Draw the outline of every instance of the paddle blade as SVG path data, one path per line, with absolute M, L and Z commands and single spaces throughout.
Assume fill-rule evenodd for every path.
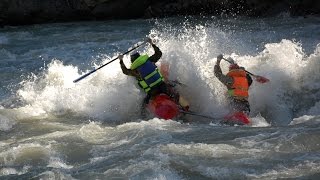
M 264 77 L 260 76 L 255 76 L 255 80 L 260 83 L 266 83 L 270 81 L 270 80 Z

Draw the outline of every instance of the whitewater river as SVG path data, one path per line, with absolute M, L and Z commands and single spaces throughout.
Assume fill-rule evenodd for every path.
M 320 17 L 292 18 L 284 14 L 278 17 L 262 19 L 199 17 L 187 17 L 164 19 L 92 22 L 35 25 L 18 27 L 6 27 L 0 30 L 0 179 L 156 179 L 160 180 L 191 179 L 320 179 Z M 134 79 L 123 74 L 117 60 L 76 83 L 72 83 L 75 79 L 113 59 L 147 37 L 152 37 L 164 54 L 158 64 L 164 62 L 170 64 L 169 77 L 172 81 L 177 79 L 186 86 L 176 86 L 180 92 L 190 103 L 190 110 L 207 116 L 222 117 L 228 113 L 225 95 L 226 89 L 213 74 L 217 54 L 234 57 L 237 63 L 253 73 L 270 79 L 269 83 L 262 84 L 254 80 L 250 90 L 251 118 L 253 123 L 249 126 L 221 126 L 217 121 L 188 115 L 182 116 L 176 121 L 139 117 L 140 105 L 144 95 L 137 86 Z M 153 50 L 150 45 L 144 45 L 137 50 L 141 53 L 153 54 Z M 222 60 L 222 69 L 225 74 L 229 64 Z M 124 56 L 124 62 L 129 67 L 130 63 L 129 56 Z M 181 123 L 186 119 L 190 123 Z

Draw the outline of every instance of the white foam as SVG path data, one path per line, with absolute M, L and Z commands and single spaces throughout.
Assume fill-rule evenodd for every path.
M 310 161 L 306 161 L 293 166 L 288 167 L 284 166 L 277 166 L 272 169 L 269 170 L 264 173 L 258 174 L 252 174 L 248 176 L 250 177 L 260 179 L 272 179 L 276 177 L 276 178 L 293 179 L 301 177 L 301 173 L 302 174 L 306 177 L 309 175 L 311 176 L 319 172 L 320 168 L 319 163 L 309 162 Z
M 14 168 L 1 168 L 0 173 L 0 175 L 4 176 L 14 174 L 18 174 L 18 171 Z
M 70 165 L 68 165 L 59 158 L 55 157 L 50 157 L 50 160 L 47 166 L 48 167 L 59 168 L 66 169 L 70 169 L 74 167 Z
M 13 119 L 0 114 L 0 131 L 9 131 L 16 123 L 17 122 Z
M 29 160 L 30 159 L 31 159 L 36 162 L 41 163 L 45 163 L 47 158 L 48 157 L 50 153 L 49 149 L 47 149 L 36 143 L 30 143 L 28 144 L 21 144 L 18 146 L 14 147 L 4 150 L 0 153 L 0 162 L 9 166 L 12 165 L 16 165 L 23 164 Z
M 95 143 L 103 142 L 107 137 L 107 133 L 106 129 L 102 128 L 98 123 L 94 122 L 90 122 L 90 123 L 81 127 L 78 134 L 82 139 L 88 142 Z M 108 128 L 111 129 L 113 128 Z
M 26 105 L 19 109 L 32 116 L 44 116 L 48 114 L 63 114 L 70 111 L 100 119 L 112 121 L 127 119 L 138 115 L 144 94 L 137 86 L 135 79 L 122 74 L 119 63 L 114 62 L 76 83 L 72 81 L 90 71 L 79 73 L 77 67 L 65 65 L 60 60 L 52 60 L 42 75 L 38 75 L 21 83 L 24 87 L 19 90 L 18 94 Z M 283 39 L 278 42 L 265 44 L 265 49 L 257 55 L 241 55 L 232 51 L 225 53 L 225 57 L 232 56 L 240 66 L 244 66 L 249 72 L 269 78 L 270 82 L 263 84 L 255 81 L 250 89 L 251 116 L 254 117 L 259 114 L 268 118 L 267 122 L 282 124 L 288 124 L 297 114 L 306 112 L 318 114 L 318 105 L 307 107 L 301 107 L 298 112 L 293 109 L 295 105 L 300 103 L 298 99 L 290 98 L 303 93 L 306 87 L 311 91 L 318 91 L 320 87 L 319 78 L 319 45 L 313 54 L 308 57 L 303 51 L 301 44 L 288 39 Z M 219 30 L 199 25 L 194 28 L 187 28 L 181 31 L 177 37 L 173 35 L 177 32 L 162 32 L 154 29 L 150 32 L 158 42 L 157 43 L 163 53 L 162 58 L 159 63 L 168 62 L 170 66 L 170 72 L 169 79 L 178 79 L 188 87 L 176 87 L 180 92 L 191 104 L 191 110 L 204 114 L 221 117 L 229 113 L 225 96 L 226 88 L 214 75 L 213 68 L 216 61 L 215 57 L 219 54 L 221 38 L 229 39 L 233 36 L 227 33 L 222 36 Z M 116 57 L 117 53 L 115 55 L 102 57 L 103 61 L 94 67 L 98 67 Z M 140 53 L 147 52 L 152 55 L 153 49 L 149 46 L 140 49 Z M 227 72 L 228 63 L 223 61 L 221 64 L 223 72 Z M 128 67 L 130 63 L 128 56 L 125 56 L 124 61 Z M 319 101 L 316 96 L 310 101 Z M 311 79 L 306 79 L 312 75 Z
M 303 123 L 308 122 L 315 121 L 320 122 L 320 118 L 318 116 L 318 118 L 315 116 L 306 115 L 296 118 L 295 117 L 289 125 L 294 125 Z
M 251 123 L 251 125 L 249 126 L 256 127 L 267 127 L 272 125 L 268 123 L 264 117 L 262 117 L 259 113 L 258 115 L 254 117 L 250 117 Z
M 42 115 L 42 116 L 48 113 L 56 113 L 60 114 L 69 110 L 89 115 L 95 117 L 105 118 L 107 115 L 117 120 L 117 117 L 126 116 L 123 112 L 134 112 L 137 108 L 136 103 L 129 103 L 135 101 L 139 101 L 139 90 L 137 90 L 132 82 L 128 82 L 126 76 L 121 74 L 119 67 L 115 68 L 112 68 L 112 64 L 107 68 L 96 73 L 77 83 L 73 83 L 72 81 L 80 76 L 77 72 L 77 68 L 70 66 L 65 66 L 59 61 L 55 60 L 48 65 L 48 69 L 44 76 L 33 81 L 27 81 L 23 83 L 24 87 L 17 92 L 28 105 L 20 109 L 21 110 L 34 116 Z M 127 82 L 129 86 L 125 86 Z

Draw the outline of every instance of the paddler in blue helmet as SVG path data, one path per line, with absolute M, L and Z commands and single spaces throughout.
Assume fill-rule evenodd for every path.
M 121 68 L 123 73 L 129 76 L 132 76 L 136 78 L 138 82 L 138 84 L 144 91 L 147 94 L 143 102 L 143 109 L 147 103 L 148 104 L 150 99 L 155 96 L 162 93 L 166 94 L 172 98 L 175 102 L 179 102 L 179 95 L 174 89 L 174 88 L 165 82 L 163 77 L 155 64 L 161 58 L 162 54 L 161 50 L 152 42 L 152 39 L 148 38 L 147 41 L 151 44 L 153 48 L 155 53 L 150 57 L 146 54 L 141 55 L 137 52 L 131 55 L 131 65 L 129 70 L 126 66 L 123 61 L 123 55 L 119 55 L 118 57 L 120 61 Z

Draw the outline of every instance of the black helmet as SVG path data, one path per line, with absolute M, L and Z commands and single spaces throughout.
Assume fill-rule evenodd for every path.
M 133 62 L 141 55 L 137 52 L 135 53 L 130 56 L 131 58 L 131 62 Z

